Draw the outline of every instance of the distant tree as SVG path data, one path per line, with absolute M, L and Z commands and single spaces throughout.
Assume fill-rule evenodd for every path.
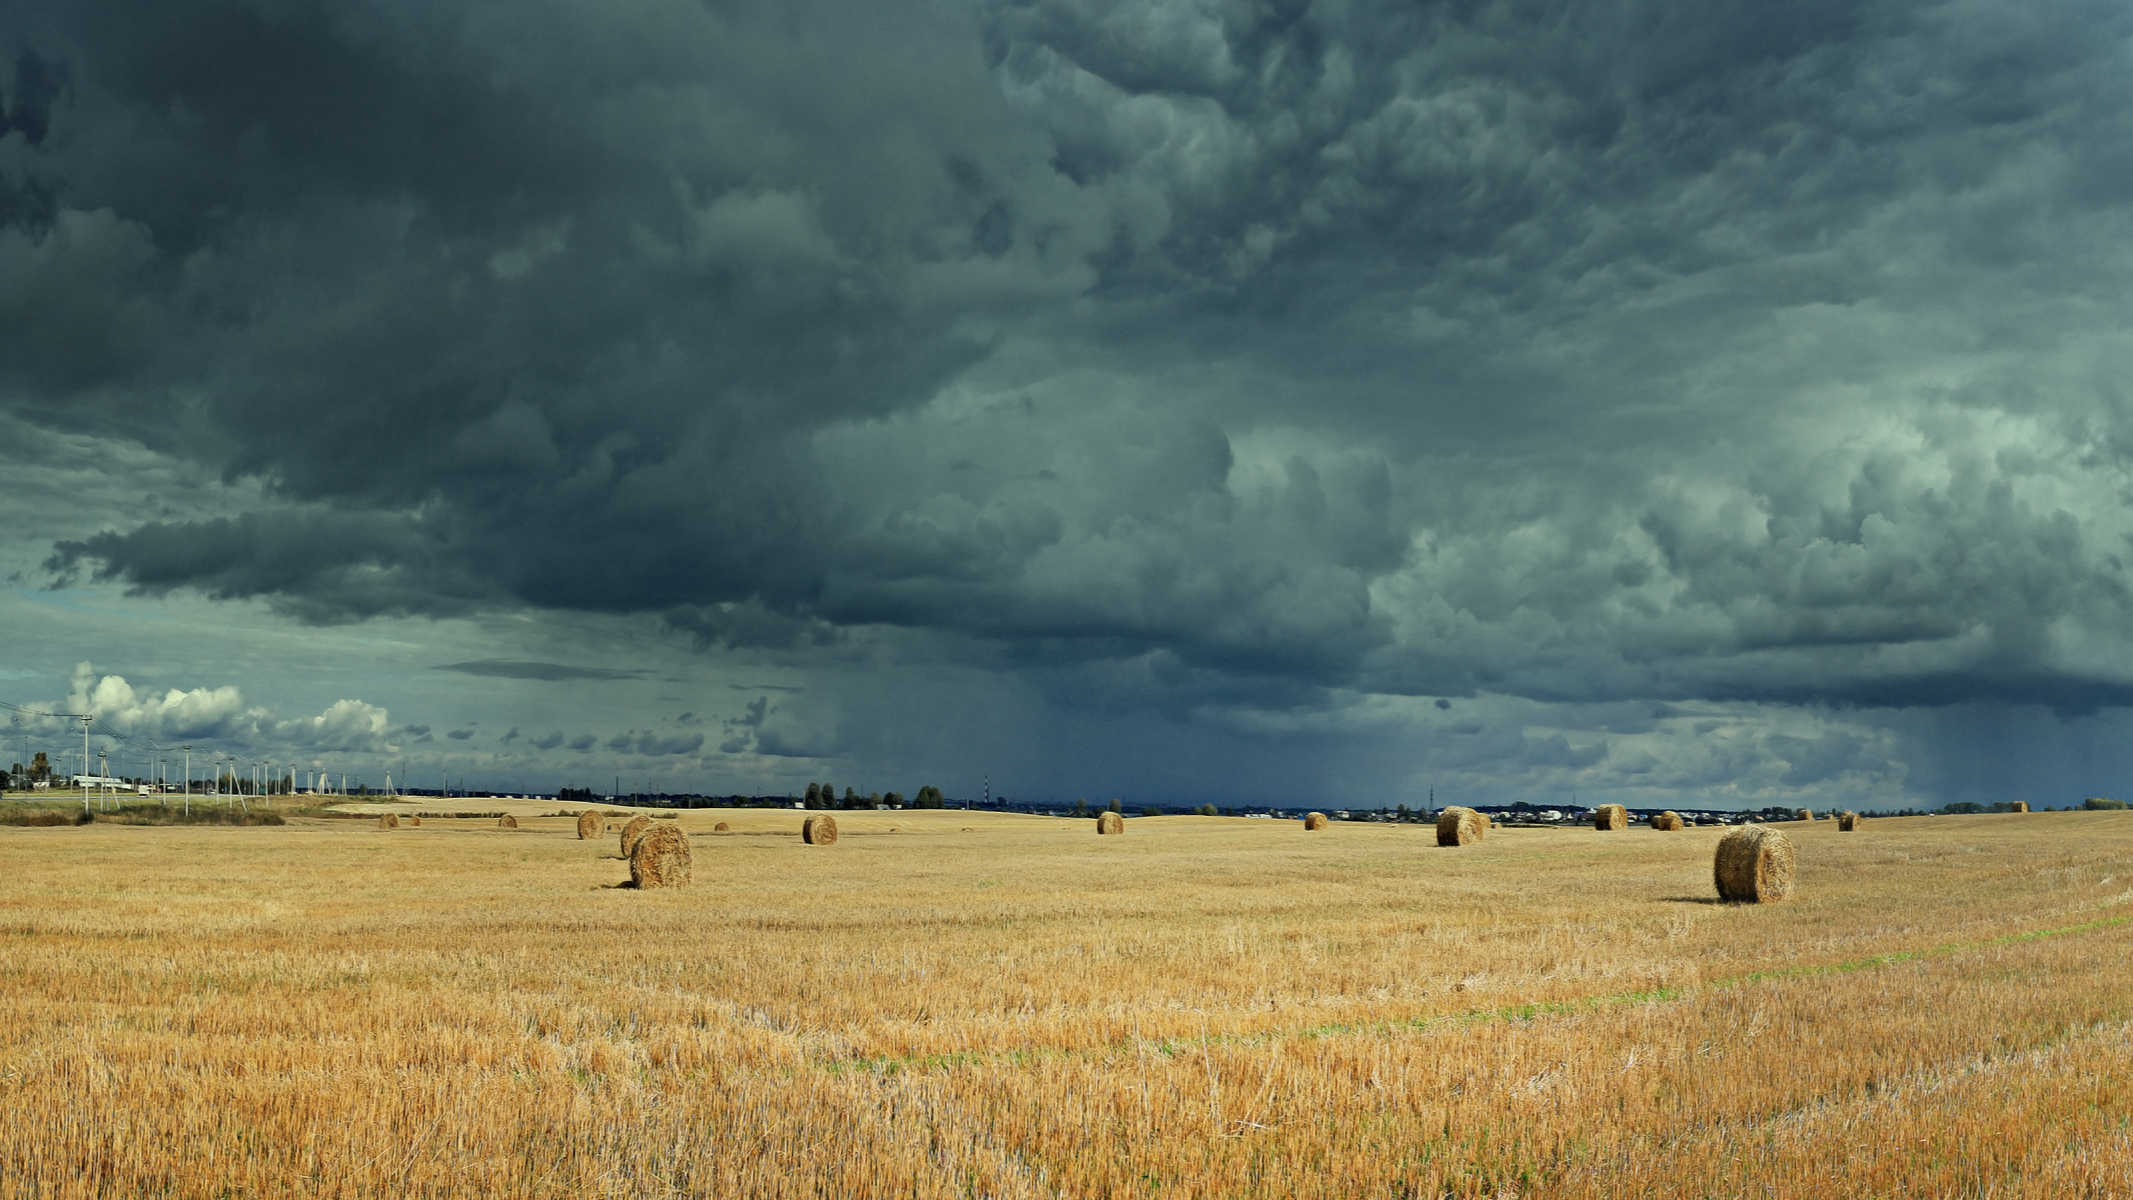
M 813 810 L 820 807 L 820 788 L 818 784 L 811 782 L 806 787 L 803 804 L 806 809 Z
M 885 794 L 882 798 L 884 804 L 891 808 L 902 808 L 905 804 L 905 797 L 899 792 L 892 791 Z
M 2124 810 L 2128 808 L 2128 802 L 2104 798 L 2089 798 L 2084 800 L 2083 809 L 2092 811 L 2103 810 Z
M 879 810 L 884 806 L 884 798 L 882 794 L 878 792 L 874 792 L 869 794 L 865 802 L 867 808 Z
M 1121 801 L 1115 797 L 1108 805 L 1109 811 L 1122 814 Z
M 1141 815 L 1145 817 L 1152 817 L 1162 815 L 1160 808 L 1151 806 L 1144 806 L 1141 811 Z
M 34 754 L 30 770 L 30 776 L 33 782 L 38 781 L 49 782 L 52 772 L 45 752 L 39 751 Z
M 847 810 L 853 810 L 863 806 L 854 790 L 849 786 L 845 789 L 841 807 Z
M 945 808 L 945 798 L 940 789 L 931 785 L 925 785 L 920 788 L 915 796 L 914 807 L 922 809 L 940 809 Z
M 1073 816 L 1078 817 L 1086 817 L 1088 814 L 1088 806 L 1086 800 L 1082 798 L 1077 798 L 1071 811 Z
M 1194 815 L 1207 816 L 1215 816 L 1219 814 L 1216 806 L 1209 804 L 1205 804 L 1195 808 L 1193 811 Z

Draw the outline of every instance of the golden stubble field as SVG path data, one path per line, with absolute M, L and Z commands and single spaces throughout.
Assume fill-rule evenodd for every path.
M 680 819 L 694 837 L 693 888 L 632 893 L 612 836 L 580 843 L 566 817 L 426 822 L 419 830 L 300 818 L 284 827 L 0 829 L 0 1173 L 10 1194 L 44 1196 L 1480 1196 L 2133 1196 L 2133 814 L 2079 813 L 1881 820 L 1844 835 L 1829 821 L 1785 826 L 1800 852 L 1799 900 L 1763 908 L 1716 905 L 1709 870 L 1718 830 L 1497 830 L 1484 845 L 1440 850 L 1429 829 L 1179 817 L 1129 820 L 1124 837 L 1093 837 L 1093 822 L 953 812 L 842 813 L 836 846 L 802 846 L 797 812 L 695 810 Z

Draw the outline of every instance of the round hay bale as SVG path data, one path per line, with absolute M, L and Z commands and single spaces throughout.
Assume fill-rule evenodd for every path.
M 641 889 L 688 886 L 692 880 L 692 850 L 688 836 L 674 824 L 660 824 L 645 831 L 635 844 L 629 859 L 632 886 Z
M 1319 812 L 1311 812 L 1304 819 L 1304 830 L 1309 831 L 1316 831 L 1325 828 L 1327 824 L 1326 814 Z
M 499 828 L 516 829 L 519 827 L 515 816 L 506 814 L 499 817 L 497 824 Z
M 812 845 L 825 846 L 834 844 L 839 836 L 837 823 L 834 817 L 825 814 L 808 817 L 803 821 L 802 834 L 803 842 Z
M 422 823 L 421 816 L 418 815 L 409 817 L 409 824 L 413 827 L 420 827 Z
M 1840 832 L 1847 832 L 1856 831 L 1862 823 L 1862 819 L 1856 812 L 1846 811 L 1838 814 L 1837 819 L 1837 827 Z
M 1760 903 L 1786 900 L 1791 897 L 1794 885 L 1794 852 L 1788 837 L 1772 827 L 1753 824 L 1735 827 L 1718 842 L 1714 863 L 1714 881 L 1721 898 L 1728 901 Z
M 624 857 L 632 855 L 638 842 L 652 825 L 650 818 L 640 815 L 633 818 L 624 825 L 620 833 L 619 840 L 621 851 Z
M 1493 831 L 1493 817 L 1489 814 L 1485 812 L 1481 812 L 1477 810 L 1476 815 L 1481 824 L 1484 834 Z
M 1625 806 L 1618 804 L 1602 804 L 1595 809 L 1595 829 L 1601 831 L 1614 831 L 1626 829 L 1628 824 L 1628 814 Z
M 397 830 L 400 824 L 397 814 L 387 813 L 378 818 L 378 827 L 382 830 Z
M 1097 827 L 1096 831 L 1099 835 L 1123 833 L 1123 819 L 1119 813 L 1106 811 L 1097 818 Z
M 1812 810 L 1804 808 L 1797 811 L 1797 818 L 1802 821 L 1811 821 L 1815 819 Z
M 585 810 L 578 815 L 576 827 L 579 840 L 588 840 L 600 835 L 602 822 L 599 814 L 591 810 Z
M 1680 831 L 1684 826 L 1683 820 L 1678 813 L 1668 810 L 1652 818 L 1651 827 L 1657 831 Z
M 1483 840 L 1490 827 L 1487 817 L 1471 808 L 1452 806 L 1441 809 L 1437 822 L 1437 838 L 1439 846 L 1457 846 L 1477 843 Z
M 729 822 L 721 821 L 714 826 L 714 832 L 728 832 L 730 828 Z
M 2018 813 L 2028 813 L 2030 809 L 2028 802 L 2017 801 L 2012 803 L 2012 811 Z

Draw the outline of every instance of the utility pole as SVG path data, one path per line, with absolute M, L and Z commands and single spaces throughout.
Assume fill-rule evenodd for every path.
M 185 753 L 184 807 L 185 814 L 189 817 L 190 786 L 190 756 L 191 746 L 188 744 L 182 747 Z
M 83 788 L 82 797 L 84 814 L 90 811 L 88 781 L 89 739 L 90 725 L 94 719 L 93 714 L 81 714 L 80 718 L 83 732 Z

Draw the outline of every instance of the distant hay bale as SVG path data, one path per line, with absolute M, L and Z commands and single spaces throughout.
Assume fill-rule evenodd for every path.
M 1604 804 L 1595 808 L 1595 829 L 1602 831 L 1614 831 L 1626 829 L 1628 824 L 1628 814 L 1625 806 L 1618 804 Z
M 388 813 L 379 817 L 378 826 L 381 830 L 394 830 L 399 828 L 400 822 L 397 814 Z
M 803 822 L 802 833 L 803 842 L 812 845 L 825 846 L 834 844 L 838 839 L 839 835 L 837 823 L 834 817 L 825 814 L 806 818 Z
M 506 814 L 499 817 L 497 824 L 499 828 L 516 829 L 519 827 L 515 816 Z
M 1798 819 L 1802 821 L 1811 821 L 1815 819 L 1812 809 L 1801 808 L 1797 813 Z
M 420 827 L 422 823 L 421 817 L 418 815 L 409 817 L 409 824 L 414 827 Z
M 714 827 L 714 832 L 728 832 L 730 828 L 729 823 L 724 821 L 719 821 Z
M 1325 828 L 1327 821 L 1326 813 L 1318 812 L 1311 812 L 1304 818 L 1304 827 L 1306 831 L 1316 831 Z
M 1792 895 L 1794 883 L 1794 852 L 1788 836 L 1771 827 L 1751 824 L 1732 829 L 1718 843 L 1714 863 L 1714 880 L 1721 898 L 1730 901 L 1758 903 L 1787 900 Z
M 1123 819 L 1119 813 L 1106 811 L 1097 818 L 1097 831 L 1099 835 L 1123 833 Z
M 1862 820 L 1856 812 L 1850 811 L 1845 811 L 1838 814 L 1837 819 L 1837 827 L 1840 832 L 1849 832 L 1858 830 Z
M 619 844 L 624 858 L 632 855 L 638 842 L 653 825 L 648 817 L 640 815 L 633 818 L 624 825 L 620 833 Z
M 2030 809 L 2028 802 L 2018 801 L 2013 803 L 2011 811 L 2018 813 L 2028 813 Z
M 1437 823 L 1438 846 L 1458 846 L 1477 843 L 1483 840 L 1490 827 L 1486 816 L 1470 808 L 1451 806 L 1440 811 Z
M 1678 813 L 1670 810 L 1661 813 L 1651 819 L 1651 828 L 1657 831 L 1677 831 L 1684 828 L 1684 822 Z
M 600 835 L 602 822 L 599 814 L 591 810 L 585 810 L 579 814 L 576 825 L 577 835 L 580 840 L 587 840 Z
M 632 886 L 641 889 L 688 886 L 692 879 L 692 851 L 688 836 L 676 825 L 662 824 L 646 830 L 636 843 L 629 857 Z

